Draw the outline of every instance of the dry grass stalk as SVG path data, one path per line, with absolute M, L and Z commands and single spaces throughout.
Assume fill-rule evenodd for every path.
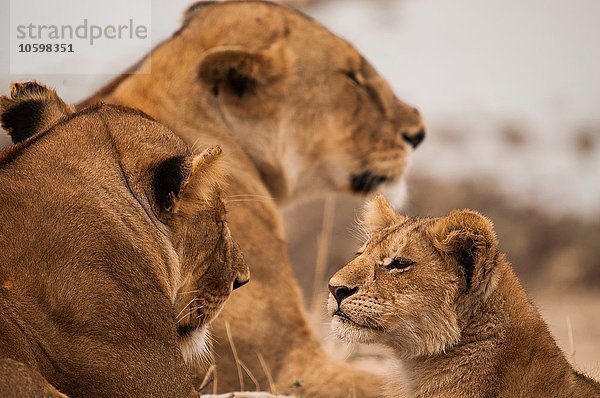
M 213 392 L 212 390 L 213 395 L 216 395 L 218 392 L 218 375 L 216 366 L 214 371 L 213 386 Z
M 261 365 L 263 371 L 267 379 L 269 384 L 270 392 L 275 395 L 278 395 L 278 393 L 269 368 L 268 367 L 264 358 L 260 352 L 256 352 L 259 361 Z
M 319 310 L 323 301 L 322 293 L 325 280 L 325 273 L 327 269 L 327 264 L 329 257 L 330 248 L 333 226 L 335 215 L 335 196 L 329 194 L 325 199 L 324 204 L 322 228 L 317 240 L 317 256 L 313 284 L 313 292 L 311 302 L 311 312 L 313 316 L 318 317 L 320 312 Z
M 567 315 L 566 318 L 567 330 L 568 334 L 569 346 L 570 351 L 569 354 L 571 358 L 571 361 L 574 365 L 575 361 L 575 353 L 574 342 L 572 325 L 570 316 Z
M 212 382 L 214 381 L 214 374 L 216 374 L 216 365 L 212 364 L 208 369 L 198 390 L 201 391 L 205 388 Z
M 260 385 L 258 381 L 248 367 L 240 360 L 239 363 L 242 368 L 246 373 L 255 385 L 255 391 L 260 391 Z
M 233 340 L 230 328 L 229 322 L 225 322 L 226 333 L 234 358 L 236 362 L 236 366 L 238 374 L 240 389 L 240 391 L 244 391 L 244 383 L 242 369 L 240 363 L 239 357 L 234 343 Z

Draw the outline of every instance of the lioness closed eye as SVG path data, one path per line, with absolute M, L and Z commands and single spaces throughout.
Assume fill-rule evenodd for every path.
M 0 342 L 0 397 L 46 396 L 99 397 L 196 397 L 188 369 L 184 363 L 206 353 L 206 327 L 217 315 L 231 291 L 247 282 L 250 274 L 227 227 L 219 186 L 225 172 L 218 146 L 196 154 L 167 128 L 140 112 L 120 106 L 101 104 L 76 112 L 48 88 L 35 82 L 13 84 L 10 96 L 0 96 L 0 120 L 16 144 L 0 152 Z
M 370 236 L 356 258 L 336 273 L 330 280 L 329 312 L 333 319 L 333 328 L 340 337 L 350 341 L 379 342 L 391 347 L 401 360 L 407 373 L 406 391 L 388 391 L 390 396 L 441 397 L 600 397 L 600 384 L 572 369 L 552 337 L 546 325 L 527 297 L 505 256 L 498 251 L 497 240 L 491 222 L 479 213 L 470 210 L 454 211 L 444 218 L 413 218 L 396 214 L 384 197 L 378 196 L 367 204 L 361 224 Z

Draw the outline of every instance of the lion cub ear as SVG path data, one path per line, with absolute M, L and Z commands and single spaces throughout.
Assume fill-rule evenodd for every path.
M 446 217 L 439 219 L 430 230 L 434 246 L 444 255 L 448 256 L 459 265 L 462 270 L 465 282 L 465 290 L 477 289 L 486 278 L 495 264 L 498 243 L 492 222 L 478 212 L 471 210 L 454 210 Z
M 10 97 L 6 96 L 0 97 L 0 118 L 2 126 L 8 133 L 14 143 L 22 141 L 36 134 L 47 130 L 55 124 L 62 118 L 67 115 L 74 112 L 74 108 L 66 103 L 56 94 L 55 90 L 49 88 L 35 81 L 19 82 L 11 84 L 11 90 Z
M 373 198 L 366 202 L 362 209 L 362 213 L 359 219 L 359 224 L 369 233 L 373 233 L 385 228 L 401 222 L 408 217 L 401 215 L 396 212 L 388 200 L 382 194 L 378 194 Z
M 182 203 L 187 199 L 193 203 L 204 202 L 209 199 L 224 178 L 226 173 L 221 161 L 222 150 L 218 145 L 205 150 L 198 155 L 178 156 L 170 158 L 162 162 L 155 168 L 153 185 L 155 199 L 161 212 L 174 213 L 180 211 Z

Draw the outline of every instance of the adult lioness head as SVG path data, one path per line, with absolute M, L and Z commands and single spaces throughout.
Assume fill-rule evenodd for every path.
M 196 154 L 167 128 L 138 111 L 114 105 L 98 105 L 75 113 L 51 90 L 34 82 L 13 84 L 10 97 L 0 97 L 0 119 L 16 144 L 0 152 L 0 176 L 2 211 L 0 217 L 0 355 L 23 363 L 39 371 L 50 383 L 69 396 L 185 396 L 191 392 L 191 381 L 181 359 L 181 348 L 186 359 L 202 353 L 205 346 L 205 328 L 216 315 L 232 290 L 248 281 L 248 270 L 228 229 L 218 187 L 225 174 L 218 146 Z
M 425 134 L 423 121 L 418 111 L 397 98 L 390 87 L 365 58 L 347 42 L 334 35 L 318 23 L 300 13 L 272 3 L 255 1 L 234 2 L 203 2 L 191 7 L 186 14 L 184 25 L 173 37 L 155 49 L 150 56 L 129 72 L 151 70 L 151 74 L 127 75 L 111 83 L 85 104 L 102 99 L 136 106 L 165 123 L 192 144 L 198 137 L 197 128 L 209 126 L 225 136 L 233 136 L 256 165 L 273 196 L 278 200 L 295 199 L 329 190 L 366 193 L 385 183 L 397 182 L 403 176 L 412 150 L 420 144 Z

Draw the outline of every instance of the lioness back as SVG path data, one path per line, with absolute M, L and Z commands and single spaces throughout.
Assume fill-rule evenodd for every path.
M 447 216 L 436 218 L 413 218 L 397 214 L 383 197 L 379 196 L 367 204 L 361 225 L 370 235 L 356 258 L 336 273 L 330 280 L 329 312 L 333 319 L 333 327 L 339 336 L 349 341 L 378 342 L 391 347 L 402 362 L 408 377 L 403 396 L 418 397 L 509 397 L 600 397 L 600 384 L 573 369 L 553 339 L 546 325 L 527 297 L 505 256 L 498 251 L 498 243 L 491 222 L 479 213 L 470 210 L 454 211 Z M 389 397 L 401 396 L 401 391 L 389 391 Z
M 10 96 L 0 97 L 0 120 L 16 144 L 0 152 L 0 201 L 2 205 L 0 224 L 0 370 L 13 376 L 0 379 L 0 391 L 12 391 L 10 396 L 37 396 L 40 391 L 56 396 L 55 388 L 69 396 L 118 397 L 166 396 L 175 397 L 196 397 L 185 360 L 192 362 L 206 353 L 208 327 L 233 289 L 248 282 L 248 270 L 225 222 L 225 210 L 218 185 L 225 175 L 218 147 L 195 153 L 165 127 L 141 112 L 119 106 L 101 104 L 76 112 L 48 88 L 35 82 L 13 84 Z

